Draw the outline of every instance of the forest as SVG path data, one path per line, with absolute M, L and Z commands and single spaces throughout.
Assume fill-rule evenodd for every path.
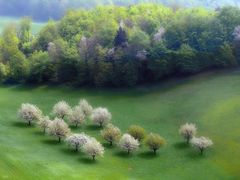
M 58 20 L 62 17 L 69 8 L 78 9 L 88 9 L 93 8 L 97 6 L 112 5 L 123 6 L 127 6 L 142 3 L 146 3 L 163 4 L 169 7 L 176 9 L 182 7 L 199 7 L 199 6 L 208 8 L 213 9 L 219 8 L 226 5 L 239 6 L 240 2 L 237 0 L 187 0 L 189 1 L 183 0 L 28 0 L 26 4 L 25 0 L 0 0 L 0 15 L 5 16 L 12 16 L 16 17 L 25 16 L 29 16 L 38 21 L 46 21 L 50 19 Z M 21 11 L 18 10 L 21 9 Z
M 140 84 L 159 82 L 169 77 L 184 76 L 193 74 L 211 69 L 216 69 L 236 67 L 239 63 L 240 59 L 240 55 L 238 49 L 240 45 L 240 9 L 236 7 L 225 7 L 215 10 L 200 8 L 191 8 L 185 9 L 181 8 L 177 10 L 161 5 L 146 4 L 142 4 L 126 7 L 121 7 L 111 6 L 99 7 L 89 10 L 70 10 L 66 14 L 60 21 L 49 21 L 45 27 L 36 35 L 32 35 L 31 30 L 31 18 L 23 18 L 19 24 L 15 25 L 12 24 L 5 28 L 0 38 L 0 78 L 3 83 L 20 83 L 41 84 L 45 83 L 54 84 L 67 84 L 75 86 L 115 87 L 134 86 Z

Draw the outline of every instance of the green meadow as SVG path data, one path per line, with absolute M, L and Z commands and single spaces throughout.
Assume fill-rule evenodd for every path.
M 105 180 L 132 179 L 155 180 L 162 179 L 193 179 L 197 180 L 216 179 L 240 179 L 240 173 L 240 74 L 240 70 L 233 70 L 229 72 L 221 72 L 207 73 L 180 80 L 170 80 L 160 85 L 149 86 L 117 90 L 111 89 L 76 89 L 61 87 L 40 86 L 36 87 L 16 86 L 0 86 L 0 179 L 22 179 L 29 180 L 36 179 L 40 180 L 55 179 L 101 179 Z M 143 126 L 149 132 L 158 133 L 165 138 L 167 142 L 166 146 L 159 151 L 156 157 L 143 146 L 135 153 L 129 156 L 121 152 L 117 147 L 109 148 L 99 136 L 100 130 L 89 123 L 81 128 L 71 130 L 75 132 L 85 132 L 97 138 L 105 147 L 105 154 L 103 158 L 97 158 L 96 163 L 82 153 L 76 153 L 71 150 L 63 143 L 59 144 L 56 139 L 43 134 L 37 127 L 29 127 L 17 118 L 17 111 L 21 103 L 28 102 L 38 105 L 45 114 L 49 114 L 53 105 L 60 100 L 64 100 L 73 106 L 82 98 L 86 98 L 94 107 L 103 106 L 108 108 L 113 116 L 113 123 L 121 128 L 124 133 L 130 125 L 135 124 Z M 206 151 L 202 157 L 198 151 L 186 145 L 178 133 L 179 126 L 187 122 L 197 123 L 198 131 L 198 136 L 207 136 L 213 140 L 214 146 Z
M 20 19 L 19 18 L 7 17 L 0 16 L 0 32 L 2 32 L 4 28 L 5 27 L 10 24 L 16 24 L 18 23 Z M 32 24 L 32 30 L 33 34 L 35 34 L 39 32 L 44 25 L 46 23 L 34 22 Z

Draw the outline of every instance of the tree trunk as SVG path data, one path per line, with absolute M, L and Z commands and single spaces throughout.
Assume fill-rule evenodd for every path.
M 77 153 L 78 149 L 78 145 L 75 145 L 75 150 Z
M 78 126 L 77 122 L 75 125 L 76 129 Z
M 58 141 L 60 144 L 61 140 L 61 137 L 58 137 Z
M 28 126 L 31 126 L 31 121 L 28 121 Z
M 45 135 L 46 132 L 46 128 L 45 127 L 43 131 Z
M 155 156 L 157 151 L 156 149 L 155 149 L 153 149 Z
M 204 149 L 202 148 L 200 148 L 200 152 L 202 156 L 203 154 Z
M 130 150 L 128 149 L 127 153 L 130 154 Z
M 92 156 L 93 161 L 95 161 L 95 155 Z
M 113 144 L 112 140 L 111 142 L 110 140 L 110 146 L 114 145 Z

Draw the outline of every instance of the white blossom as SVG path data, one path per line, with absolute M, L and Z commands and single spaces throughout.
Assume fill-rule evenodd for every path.
M 200 150 L 201 154 L 203 154 L 203 151 L 207 148 L 213 145 L 212 139 L 211 141 L 210 139 L 206 137 L 202 137 L 198 138 L 197 137 L 193 137 L 190 142 L 192 145 Z
M 55 44 L 56 43 L 50 42 L 49 41 L 47 49 L 48 51 L 49 56 L 50 56 L 52 61 L 56 61 L 57 53 L 57 48 Z
M 55 118 L 49 125 L 48 129 L 46 130 L 48 130 L 48 134 L 52 136 L 54 136 L 58 138 L 58 139 L 60 143 L 61 139 L 67 137 L 67 136 L 70 132 L 70 130 L 68 126 L 64 121 L 64 120 L 57 118 Z
M 42 129 L 43 129 L 43 130 L 45 134 L 46 130 L 49 126 L 51 122 L 52 122 L 48 116 L 45 116 L 41 118 L 40 119 L 38 123 L 39 127 Z
M 240 41 L 240 25 L 239 25 L 237 26 L 236 26 L 233 33 L 234 39 L 236 41 Z
M 121 138 L 119 142 L 119 147 L 123 150 L 128 152 L 128 154 L 131 152 L 136 151 L 139 147 L 139 141 L 135 139 L 135 138 L 128 134 L 124 134 Z
M 42 114 L 41 110 L 35 105 L 34 105 L 27 103 L 23 103 L 18 111 L 18 114 L 21 119 L 27 122 L 28 122 L 29 125 L 31 125 L 31 122 L 36 121 L 37 121 L 41 118 Z
M 95 157 L 98 156 L 103 156 L 104 152 L 104 148 L 95 138 L 91 138 L 89 139 L 88 139 L 87 143 L 83 146 L 83 150 L 87 155 L 92 156 L 93 160 L 95 160 Z
M 190 139 L 196 135 L 197 129 L 195 125 L 196 124 L 187 123 L 186 124 L 181 126 L 179 130 L 179 132 L 183 137 L 183 138 L 187 140 L 187 143 L 189 143 Z
M 162 41 L 164 35 L 166 31 L 165 30 L 162 26 L 154 36 L 154 38 L 153 38 L 155 42 L 159 42 Z
M 70 112 L 69 110 L 68 117 L 69 122 L 77 127 L 79 125 L 83 124 L 85 121 L 85 115 L 81 107 L 79 106 L 74 107 Z
M 137 51 L 136 58 L 141 61 L 143 61 L 147 59 L 147 51 L 145 50 L 140 50 L 142 51 Z
M 81 101 L 80 99 L 79 105 L 83 112 L 86 117 L 90 116 L 92 113 L 93 109 L 91 105 L 84 99 L 82 99 Z
M 97 124 L 102 127 L 104 125 L 108 124 L 110 121 L 112 117 L 111 113 L 105 108 L 100 107 L 95 109 L 94 109 L 92 114 L 92 118 L 91 116 L 93 122 L 96 124 Z
M 68 116 L 69 111 L 70 113 L 71 107 L 64 101 L 60 101 L 54 105 L 53 110 L 53 114 L 57 116 L 58 117 L 63 119 L 67 114 Z
M 73 134 L 67 137 L 65 141 L 66 141 L 68 145 L 74 148 L 75 148 L 76 152 L 77 151 L 82 147 L 88 142 L 89 136 L 85 135 L 87 134 L 82 133 L 80 134 Z

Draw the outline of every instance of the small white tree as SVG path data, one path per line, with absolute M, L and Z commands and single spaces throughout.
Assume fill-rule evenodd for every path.
M 96 156 L 103 156 L 104 152 L 104 147 L 94 138 L 90 138 L 87 142 L 83 147 L 83 151 L 88 155 L 92 157 L 93 160 L 95 160 Z
M 101 127 L 102 127 L 110 122 L 110 121 L 112 117 L 111 113 L 105 108 L 100 107 L 95 109 L 94 108 L 92 115 L 92 119 L 93 123 L 97 124 Z
M 43 131 L 45 134 L 46 132 L 46 130 L 49 126 L 51 122 L 52 122 L 48 116 L 45 116 L 41 118 L 40 119 L 38 122 L 39 127 L 44 130 Z
M 236 41 L 240 41 L 240 25 L 239 25 L 237 26 L 236 26 L 233 33 L 234 39 Z
M 197 129 L 195 125 L 196 124 L 187 123 L 186 124 L 181 126 L 179 130 L 179 133 L 184 137 L 182 138 L 186 139 L 187 143 L 189 143 L 190 139 L 194 137 L 196 135 Z
M 80 134 L 73 134 L 67 137 L 66 140 L 67 144 L 72 147 L 75 148 L 76 152 L 77 151 L 86 144 L 89 138 L 90 137 L 83 133 Z
M 60 118 L 62 118 L 62 119 L 70 112 L 71 108 L 65 101 L 60 101 L 54 105 L 53 110 L 53 114 Z
M 163 40 L 163 37 L 166 31 L 162 26 L 155 35 L 154 33 L 154 37 L 153 38 L 155 42 L 159 42 Z
M 204 150 L 213 145 L 212 139 L 211 141 L 210 139 L 206 137 L 202 137 L 198 138 L 197 137 L 193 137 L 190 142 L 193 146 L 199 149 L 202 156 Z
M 135 151 L 139 148 L 139 144 L 138 140 L 135 139 L 135 138 L 128 134 L 124 134 L 121 138 L 119 142 L 119 146 L 122 150 L 127 151 L 128 154 L 131 154 L 129 153 Z
M 23 103 L 18 111 L 18 116 L 23 120 L 27 122 L 29 126 L 30 126 L 33 121 L 37 121 L 41 118 L 42 114 L 41 110 L 35 105 L 34 105 L 27 103 Z
M 67 136 L 70 132 L 70 130 L 68 126 L 64 121 L 64 120 L 57 118 L 55 118 L 49 125 L 48 130 L 47 128 L 48 132 L 49 135 L 57 137 L 59 142 L 61 142 L 61 139 L 67 137 Z
M 77 127 L 85 122 L 85 116 L 80 106 L 77 106 L 72 109 L 74 110 L 69 111 L 68 118 L 69 122 Z
M 83 112 L 86 117 L 87 117 L 91 116 L 93 109 L 91 105 L 84 99 L 82 99 L 81 101 L 80 99 L 79 105 Z

